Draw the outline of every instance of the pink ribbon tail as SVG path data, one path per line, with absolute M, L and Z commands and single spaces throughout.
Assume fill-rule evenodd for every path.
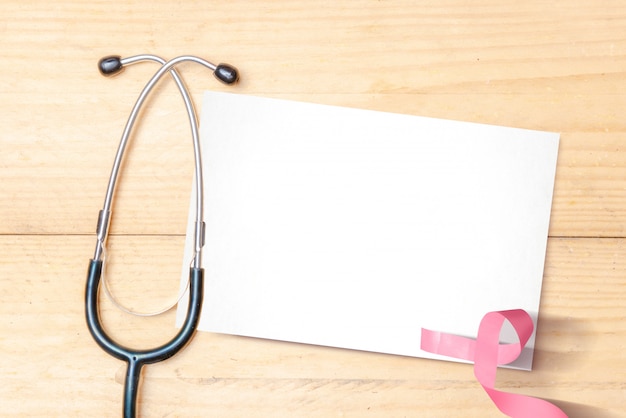
M 474 374 L 478 381 L 500 411 L 513 418 L 567 418 L 566 414 L 556 406 L 544 400 L 523 395 L 504 392 L 495 389 L 497 366 L 510 363 L 518 358 L 533 332 L 534 326 L 531 318 L 523 309 L 490 312 L 485 315 L 481 321 L 476 340 L 455 335 L 422 329 L 421 342 L 421 349 L 433 353 L 474 362 Z M 505 320 L 509 321 L 513 327 L 519 339 L 519 343 L 509 344 L 500 344 L 499 339 L 501 330 Z

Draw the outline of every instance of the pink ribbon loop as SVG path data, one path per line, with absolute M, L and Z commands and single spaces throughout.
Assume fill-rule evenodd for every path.
M 481 321 L 476 340 L 460 336 L 422 329 L 421 342 L 421 349 L 433 353 L 474 362 L 474 374 L 478 381 L 500 411 L 513 418 L 567 418 L 566 414 L 556 406 L 544 400 L 523 395 L 504 392 L 495 389 L 497 365 L 508 364 L 518 358 L 533 332 L 534 327 L 531 317 L 522 309 L 490 312 L 485 315 Z M 499 339 L 501 330 L 505 320 L 509 321 L 513 327 L 519 339 L 519 343 L 509 344 L 500 344 Z

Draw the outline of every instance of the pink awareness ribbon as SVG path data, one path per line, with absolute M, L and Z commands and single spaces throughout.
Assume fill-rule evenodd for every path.
M 480 384 L 500 411 L 512 418 L 567 418 L 566 414 L 556 406 L 545 400 L 524 395 L 504 392 L 495 389 L 497 365 L 507 364 L 518 358 L 533 332 L 534 326 L 532 320 L 526 311 L 519 309 L 513 310 L 488 312 L 481 321 L 476 340 L 455 335 L 422 329 L 421 340 L 421 349 L 433 353 L 466 360 L 474 362 L 474 374 Z M 509 344 L 499 344 L 500 332 L 505 320 L 509 321 L 515 330 L 519 339 L 519 343 Z

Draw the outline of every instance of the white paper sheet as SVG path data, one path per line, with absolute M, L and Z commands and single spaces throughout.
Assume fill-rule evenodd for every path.
M 559 138 L 558 134 L 214 92 L 205 94 L 201 118 L 201 130 L 204 174 L 206 238 L 202 262 L 205 269 L 205 294 L 200 330 L 419 357 L 440 358 L 419 349 L 421 327 L 475 337 L 481 317 L 489 311 L 522 308 L 537 320 Z M 191 254 L 193 217 L 191 213 L 182 281 L 186 283 Z M 531 369 L 533 340 L 528 351 L 513 366 Z M 181 302 L 178 315 L 180 322 L 187 306 Z

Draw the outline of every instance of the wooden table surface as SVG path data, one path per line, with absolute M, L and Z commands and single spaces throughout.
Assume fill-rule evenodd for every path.
M 561 139 L 533 372 L 499 370 L 497 388 L 553 400 L 571 417 L 626 417 L 626 2 L 619 0 L 514 0 L 242 1 L 62 1 L 4 0 L 0 12 L 0 316 L 0 416 L 118 417 L 122 411 L 122 364 L 96 346 L 85 326 L 83 302 L 86 268 L 95 246 L 95 226 L 116 148 L 130 108 L 156 65 L 142 64 L 111 80 L 100 76 L 95 65 L 103 55 L 153 53 L 169 58 L 187 53 L 239 66 L 242 80 L 231 92 L 559 132 Z M 470 365 L 202 333 L 174 359 L 145 369 L 139 415 L 148 417 L 502 417 L 475 380 Z M 116 198 L 110 241 L 110 283 L 122 300 L 141 308 L 155 307 L 177 292 L 193 166 L 185 115 L 173 83 L 165 82 L 152 99 L 132 143 Z M 125 316 L 103 299 L 102 308 L 107 328 L 121 341 L 144 347 L 159 343 L 175 333 L 173 311 L 152 319 Z M 205 89 L 225 90 L 202 68 L 185 64 L 180 68 L 197 101 Z

